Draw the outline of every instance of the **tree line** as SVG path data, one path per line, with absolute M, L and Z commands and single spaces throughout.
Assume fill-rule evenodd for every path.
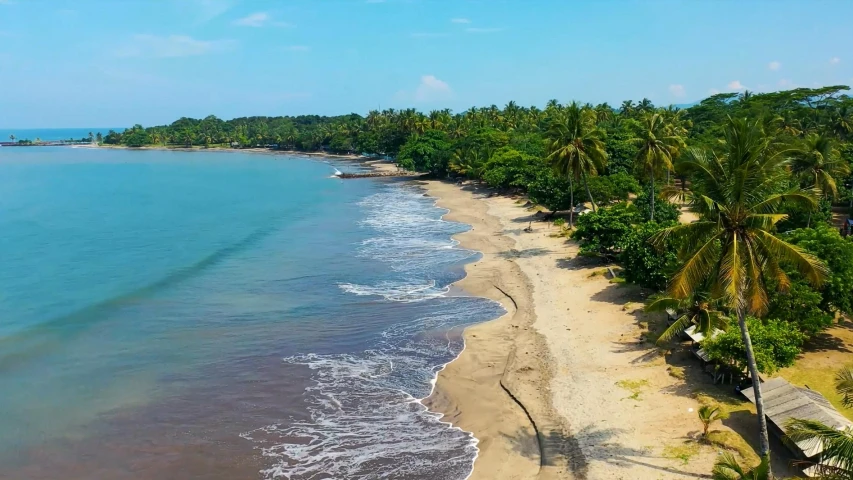
M 272 117 L 181 119 L 170 125 L 146 128 L 137 125 L 122 133 L 110 132 L 103 139 L 107 144 L 193 146 L 262 147 L 285 150 L 358 153 L 391 157 L 402 167 L 440 177 L 464 177 L 502 191 L 522 194 L 553 212 L 566 211 L 565 231 L 579 242 L 581 253 L 621 263 L 625 280 L 656 291 L 646 308 L 677 311 L 677 320 L 657 340 L 663 344 L 691 325 L 707 335 L 703 347 L 711 358 L 749 375 L 756 399 L 760 427 L 762 470 L 770 477 L 768 429 L 764 417 L 759 372 L 769 373 L 794 363 L 804 344 L 853 310 L 853 242 L 841 235 L 832 218 L 853 203 L 851 169 L 853 158 L 853 102 L 845 85 L 758 94 L 749 92 L 716 94 L 689 108 L 657 107 L 648 100 L 622 102 L 619 106 L 550 102 L 542 109 L 509 103 L 504 107 L 473 108 L 458 114 L 443 109 L 424 114 L 413 109 L 372 111 L 368 115 Z M 833 460 L 853 473 L 853 457 Z M 681 223 L 682 211 L 689 211 L 695 220 Z

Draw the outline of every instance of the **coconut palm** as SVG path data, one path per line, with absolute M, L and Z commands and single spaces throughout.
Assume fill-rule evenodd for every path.
M 712 480 L 772 480 L 769 457 L 762 458 L 761 463 L 757 466 L 751 469 L 747 469 L 741 466 L 733 455 L 728 452 L 723 452 L 715 464 L 712 473 Z
M 677 155 L 679 151 L 684 145 L 683 137 L 669 127 L 660 113 L 654 113 L 644 116 L 642 124 L 642 128 L 635 142 L 639 148 L 636 159 L 641 169 L 648 173 L 650 180 L 650 199 L 651 203 L 650 220 L 654 221 L 655 201 L 655 176 L 661 170 L 671 171 L 673 156 Z
M 719 308 L 719 301 L 712 300 L 707 292 L 697 291 L 687 298 L 682 299 L 674 298 L 666 294 L 662 294 L 651 298 L 649 303 L 644 307 L 646 312 L 661 312 L 669 309 L 678 312 L 682 312 L 673 324 L 668 327 L 659 337 L 657 341 L 657 345 L 663 345 L 691 326 L 695 326 L 697 330 L 708 338 L 715 329 L 725 330 L 728 326 L 729 319 Z
M 843 368 L 836 374 L 835 381 L 836 381 L 835 386 L 836 390 L 842 397 L 842 401 L 845 406 L 849 408 L 853 407 L 853 366 L 848 366 Z
M 587 180 L 589 175 L 597 175 L 598 171 L 603 170 L 606 164 L 607 156 L 604 145 L 601 139 L 602 133 L 595 125 L 595 115 L 593 111 L 581 108 L 577 102 L 573 102 L 552 122 L 547 134 L 547 139 L 551 153 L 548 157 L 558 172 L 569 179 L 571 208 L 574 209 L 573 184 L 573 180 L 582 179 L 594 212 L 596 205 L 591 193 Z M 573 225 L 573 213 L 570 213 L 570 225 Z
M 714 421 L 721 420 L 723 417 L 722 413 L 719 407 L 715 407 L 707 405 L 702 405 L 697 412 L 701 423 L 703 424 L 703 437 L 707 438 L 710 426 Z
M 834 144 L 832 138 L 823 134 L 813 133 L 806 136 L 800 147 L 793 152 L 791 167 L 793 173 L 803 177 L 808 185 L 818 190 L 824 198 L 833 199 L 838 196 L 836 178 L 843 177 L 850 173 L 847 163 L 841 159 L 839 153 Z
M 687 254 L 681 267 L 671 279 L 667 293 L 675 298 L 686 299 L 707 288 L 728 309 L 736 314 L 746 352 L 748 369 L 752 380 L 761 436 L 760 454 L 762 458 L 769 457 L 769 440 L 758 371 L 746 321 L 747 313 L 760 315 L 768 309 L 767 281 L 786 292 L 791 282 L 781 263 L 793 265 L 812 285 L 819 286 L 827 276 L 827 269 L 817 258 L 773 235 L 774 225 L 787 216 L 777 213 L 780 203 L 787 201 L 812 207 L 816 206 L 816 197 L 799 189 L 781 193 L 773 190 L 785 180 L 787 161 L 783 153 L 774 149 L 757 122 L 730 118 L 725 128 L 725 138 L 722 152 L 719 156 L 698 151 L 685 164 L 692 174 L 691 208 L 701 217 L 695 222 L 664 229 L 652 240 L 660 245 L 670 236 L 681 240 Z
M 814 420 L 792 419 L 786 425 L 786 433 L 789 440 L 796 443 L 810 440 L 819 442 L 823 448 L 820 454 L 820 461 L 815 466 L 816 472 L 822 479 L 845 480 L 853 479 L 853 428 L 837 429 Z
M 13 142 L 14 142 L 16 137 L 14 136 L 16 135 L 12 134 L 9 137 L 10 141 Z

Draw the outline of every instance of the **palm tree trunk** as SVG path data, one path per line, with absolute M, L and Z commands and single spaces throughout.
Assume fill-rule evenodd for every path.
M 597 207 L 591 194 L 588 184 L 586 172 L 582 172 L 582 176 L 586 191 L 587 191 L 588 197 L 591 203 L 593 212 L 597 212 Z
M 742 339 L 746 352 L 748 368 L 752 381 L 760 433 L 760 456 L 768 459 L 768 474 L 770 469 L 769 462 L 770 448 L 769 443 L 767 421 L 764 412 L 764 406 L 760 383 L 759 373 L 755 359 L 752 345 L 745 318 L 745 312 L 743 307 L 738 307 L 738 321 Z M 772 474 L 767 476 L 772 479 Z
M 573 188 L 573 184 L 571 174 L 568 177 L 568 178 L 570 189 L 570 228 L 573 228 L 573 219 L 574 207 Z
M 654 171 L 651 169 L 650 176 L 650 221 L 654 221 L 655 203 L 655 184 Z

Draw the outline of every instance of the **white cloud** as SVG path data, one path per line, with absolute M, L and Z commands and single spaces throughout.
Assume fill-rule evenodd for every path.
M 287 22 L 273 21 L 272 17 L 267 12 L 257 12 L 236 20 L 232 23 L 237 26 L 250 27 L 258 28 L 267 26 L 286 27 L 293 26 Z
M 414 96 L 414 100 L 418 102 L 429 102 L 448 99 L 452 96 L 452 90 L 448 84 L 433 75 L 425 75 L 421 77 L 421 81 L 415 90 Z
M 115 52 L 117 57 L 145 57 L 168 58 L 194 56 L 226 51 L 233 47 L 235 42 L 231 40 L 220 40 L 208 41 L 198 40 L 185 35 L 159 36 L 144 34 L 133 35 L 133 41 Z
M 502 31 L 504 29 L 498 28 L 486 28 L 474 27 L 470 27 L 465 30 L 470 33 L 494 33 Z
M 746 89 L 746 85 L 745 87 L 739 80 L 734 80 L 727 85 L 728 88 L 734 90 L 741 90 Z
M 310 51 L 310 47 L 309 46 L 299 45 L 290 45 L 292 46 L 288 46 L 284 47 L 284 50 L 296 52 L 303 52 Z
M 711 95 L 715 95 L 721 93 L 718 89 L 714 88 L 711 88 L 709 91 L 709 92 Z
M 840 63 L 840 61 L 841 61 L 839 57 L 832 57 L 829 61 L 829 63 L 834 65 Z
M 472 22 L 469 19 L 465 18 L 453 18 L 450 20 L 452 23 L 461 24 L 468 24 Z
M 679 84 L 673 84 L 669 86 L 669 90 L 672 95 L 679 98 L 685 97 L 686 95 L 685 87 L 683 85 Z
M 231 7 L 231 2 L 228 0 L 194 0 L 183 5 L 196 16 L 199 23 L 205 23 L 227 12 Z
M 768 68 L 771 70 L 776 71 L 780 69 L 781 67 L 781 63 L 777 61 L 772 61 L 768 64 Z
M 451 35 L 448 33 L 432 32 L 417 32 L 409 35 L 413 38 L 432 38 L 447 37 Z

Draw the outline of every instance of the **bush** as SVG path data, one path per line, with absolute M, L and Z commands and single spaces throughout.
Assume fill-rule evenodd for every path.
M 655 199 L 655 217 L 654 221 L 660 223 L 667 223 L 677 221 L 680 215 L 680 211 L 677 206 L 657 196 Z M 638 194 L 634 204 L 646 222 L 651 220 L 651 204 L 647 189 L 645 189 Z M 655 194 L 658 195 L 657 189 Z
M 409 138 L 399 151 L 398 162 L 402 167 L 412 171 L 427 172 L 437 176 L 445 176 L 447 172 L 451 149 L 451 145 L 445 132 L 434 130 L 429 130 L 420 135 L 414 135 Z
M 558 178 L 550 168 L 536 171 L 535 176 L 528 185 L 528 196 L 532 202 L 540 204 L 553 211 L 565 210 L 571 208 L 569 182 L 564 178 Z M 584 197 L 579 197 L 576 195 L 574 199 L 576 204 Z
M 771 296 L 768 317 L 792 323 L 798 327 L 802 332 L 811 337 L 817 334 L 832 325 L 834 316 L 820 307 L 824 304 L 821 293 L 811 288 L 806 282 L 800 280 L 792 283 L 791 288 L 785 293 L 774 291 Z
M 675 225 L 675 222 L 663 225 L 653 222 L 649 222 L 636 226 L 627 232 L 620 244 L 621 251 L 620 260 L 623 266 L 626 280 L 644 287 L 662 291 L 666 286 L 668 279 L 676 269 L 678 264 L 675 247 L 670 239 L 660 249 L 654 246 L 650 242 L 651 237 L 666 227 Z
M 539 172 L 548 168 L 542 160 L 509 147 L 505 147 L 500 149 L 492 155 L 483 167 L 483 180 L 492 188 L 521 188 L 526 190 L 531 182 L 535 181 Z
M 606 257 L 614 257 L 618 252 L 621 244 L 626 237 L 633 229 L 633 224 L 639 220 L 639 216 L 635 207 L 623 203 L 605 208 L 601 208 L 596 212 L 589 212 L 577 218 L 575 231 L 572 237 L 580 241 L 580 253 L 598 255 Z
M 829 277 L 820 289 L 822 296 L 821 309 L 828 312 L 837 311 L 847 314 L 853 314 L 853 242 L 840 236 L 839 232 L 828 226 L 821 226 L 811 229 L 800 229 L 789 232 L 784 236 L 785 240 L 806 250 L 821 259 L 830 269 Z
M 762 373 L 771 374 L 781 368 L 792 365 L 800 352 L 806 337 L 795 324 L 773 319 L 763 321 L 752 317 L 747 317 L 747 324 L 758 368 Z M 732 322 L 729 328 L 722 334 L 712 339 L 705 340 L 702 345 L 704 349 L 711 359 L 727 363 L 732 363 L 742 370 L 746 369 L 746 353 L 737 322 Z
M 598 204 L 605 204 L 617 201 L 626 201 L 631 193 L 637 193 L 640 189 L 640 185 L 634 177 L 627 173 L 621 172 L 612 175 L 591 177 L 588 181 L 590 190 L 593 197 Z M 583 199 L 588 197 L 582 182 L 578 182 L 575 186 L 575 196 L 581 195 Z

